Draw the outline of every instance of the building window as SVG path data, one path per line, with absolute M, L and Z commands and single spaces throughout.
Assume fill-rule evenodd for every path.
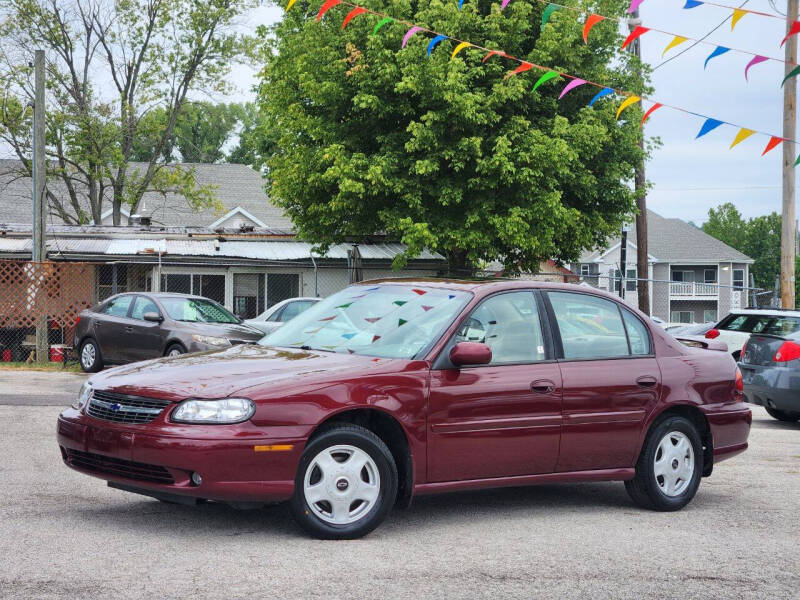
M 161 275 L 161 291 L 166 292 L 195 295 L 206 297 L 224 305 L 225 299 L 225 276 L 222 274 L 196 274 L 170 273 Z
M 675 323 L 693 323 L 694 319 L 694 313 L 691 311 L 672 311 L 671 315 L 671 321 Z
M 627 269 L 626 282 L 626 291 L 631 292 L 637 292 L 637 269 Z
M 703 318 L 704 322 L 717 322 L 717 311 L 714 309 L 706 309 L 703 314 Z
M 733 287 L 741 289 L 744 287 L 744 269 L 733 269 Z
M 588 264 L 581 264 L 580 269 L 580 275 L 583 277 L 588 277 L 590 274 L 590 265 Z
M 283 300 L 299 296 L 300 278 L 299 274 L 295 273 L 271 273 L 267 275 L 267 308 Z
M 253 318 L 260 314 L 264 311 L 264 273 L 234 273 L 233 278 L 233 310 L 234 314 L 243 319 L 248 319 Z
M 126 292 L 128 291 L 128 266 L 124 264 L 104 264 L 99 266 L 97 270 L 98 284 L 98 301 L 102 301 L 115 294 Z
M 717 269 L 704 269 L 704 283 L 710 284 L 713 283 L 717 283 Z
M 673 282 L 694 282 L 694 271 L 689 271 L 673 270 L 671 276 Z

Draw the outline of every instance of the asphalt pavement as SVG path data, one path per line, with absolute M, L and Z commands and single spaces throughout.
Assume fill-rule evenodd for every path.
M 87 374 L 64 371 L 50 371 L 8 370 L 0 368 L 0 405 L 53 406 L 67 406 L 71 404 L 77 395 L 81 385 L 87 378 Z
M 292 523 L 285 505 L 243 512 L 216 503 L 190 507 L 169 504 L 107 488 L 103 481 L 71 471 L 63 465 L 55 440 L 56 406 L 0 406 L 0 558 L 0 596 L 4 598 L 101 598 L 105 599 L 180 598 L 372 599 L 577 598 L 581 599 L 798 598 L 800 576 L 800 425 L 779 423 L 755 406 L 750 451 L 718 465 L 688 507 L 678 513 L 656 513 L 634 507 L 620 482 L 553 485 L 418 497 L 409 510 L 395 511 L 383 525 L 362 541 L 324 542 L 308 538 Z M 80 386 L 79 376 L 53 385 Z M 26 394 L 32 398 L 55 397 L 49 392 Z M 12 387 L 4 378 L 0 398 Z

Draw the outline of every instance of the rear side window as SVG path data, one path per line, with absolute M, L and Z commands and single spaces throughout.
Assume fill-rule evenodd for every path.
M 288 321 L 300 314 L 311 306 L 312 302 L 308 301 L 296 301 L 290 303 L 285 306 L 277 320 L 284 322 Z
M 623 357 L 629 355 L 628 341 L 620 312 L 615 303 L 609 300 L 590 295 L 565 292 L 552 292 L 548 294 L 556 319 L 560 333 L 565 359 L 589 359 Z
M 626 309 L 622 309 L 623 318 L 630 344 L 630 350 L 632 355 L 651 355 L 651 342 L 649 332 L 646 326 L 639 319 Z
M 103 306 L 100 312 L 111 316 L 126 317 L 133 297 L 131 296 L 120 296 L 109 301 Z
M 748 333 L 758 333 L 783 336 L 788 335 L 796 331 L 800 330 L 800 318 L 791 316 L 759 315 L 741 315 L 731 314 L 720 322 L 718 329 Z

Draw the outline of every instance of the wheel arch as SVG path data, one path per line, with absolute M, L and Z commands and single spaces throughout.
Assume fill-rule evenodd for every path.
M 413 462 L 407 434 L 400 422 L 388 412 L 374 407 L 349 408 L 331 415 L 316 426 L 309 437 L 309 441 L 338 424 L 345 423 L 359 425 L 373 432 L 386 443 L 394 459 L 398 472 L 398 492 L 396 505 L 404 508 L 410 506 L 413 490 Z
M 641 439 L 636 457 L 637 461 L 641 453 L 648 435 L 661 421 L 671 416 L 679 416 L 685 418 L 694 424 L 700 436 L 703 449 L 703 476 L 706 477 L 710 475 L 713 469 L 714 458 L 713 438 L 708 420 L 705 415 L 696 405 L 689 403 L 681 403 L 667 406 L 661 411 L 653 415 Z
M 162 356 L 165 356 L 169 348 L 174 345 L 178 345 L 182 347 L 186 351 L 188 350 L 185 344 L 178 338 L 169 338 L 163 345 L 161 352 Z

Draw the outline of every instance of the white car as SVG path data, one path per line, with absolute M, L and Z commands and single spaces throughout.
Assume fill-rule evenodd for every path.
M 245 320 L 244 323 L 259 330 L 265 334 L 269 334 L 279 328 L 285 323 L 303 312 L 319 301 L 319 298 L 307 297 L 299 297 L 285 300 L 275 304 L 259 315 L 252 319 Z
M 779 332 L 785 329 L 795 331 L 800 324 L 800 311 L 794 310 L 769 308 L 771 309 L 743 309 L 732 312 L 724 318 L 705 334 L 706 338 L 725 342 L 734 359 L 738 361 L 742 347 L 749 338 L 751 333 L 772 333 Z

